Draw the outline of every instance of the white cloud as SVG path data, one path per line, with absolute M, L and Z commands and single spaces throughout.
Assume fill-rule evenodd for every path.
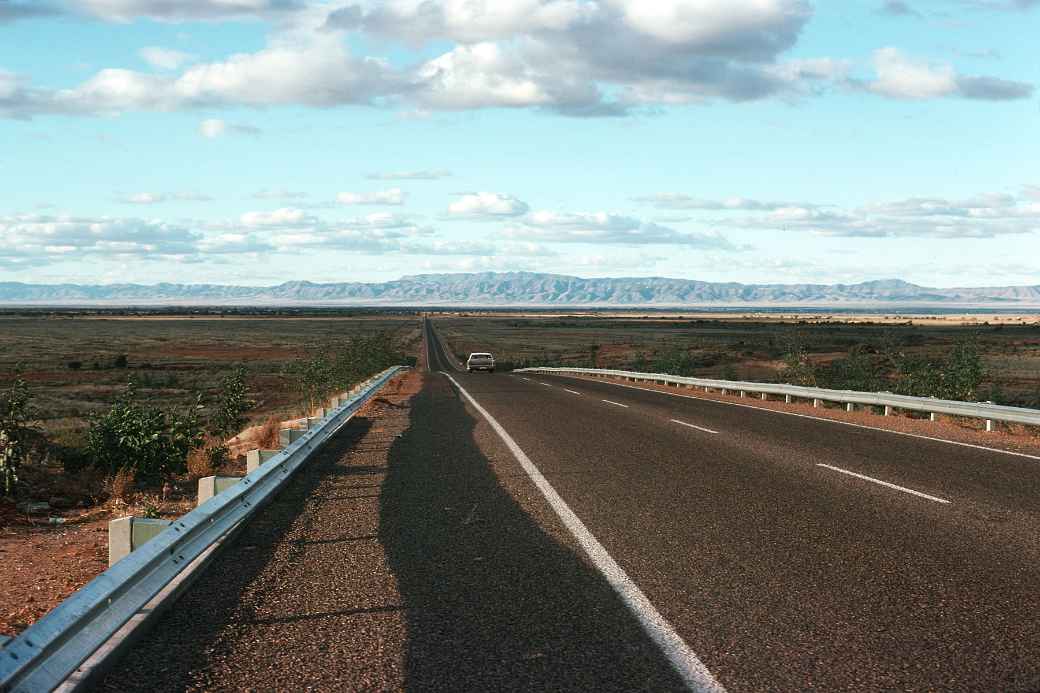
M 992 238 L 1000 236 L 1030 234 L 1040 231 L 1040 203 L 1026 202 L 1005 194 L 984 194 L 966 200 L 920 197 L 867 205 L 858 209 L 844 211 L 829 208 L 795 206 L 779 208 L 763 216 L 719 221 L 714 223 L 737 228 L 759 228 L 789 231 L 808 231 L 827 236 L 871 238 L 912 237 L 954 239 L 977 238 Z
M 772 210 L 792 206 L 797 203 L 763 201 L 741 197 L 731 197 L 719 200 L 699 198 L 681 193 L 659 193 L 652 195 L 632 198 L 636 201 L 650 204 L 659 209 L 682 210 L 754 210 L 761 211 Z
M 282 208 L 268 212 L 257 211 L 244 213 L 240 218 L 241 224 L 249 228 L 264 227 L 293 228 L 314 227 L 321 223 L 318 218 L 299 209 L 293 208 Z
M 154 46 L 150 46 L 141 49 L 138 54 L 147 62 L 154 67 L 166 70 L 174 70 L 186 63 L 194 60 L 195 56 L 179 51 Z
M 347 192 L 342 192 L 337 195 L 337 201 L 342 204 L 349 205 L 394 205 L 398 206 L 404 204 L 407 195 L 399 188 L 392 188 L 387 190 L 381 191 L 361 193 Z
M 168 21 L 253 17 L 273 21 L 275 27 L 265 48 L 212 62 L 193 64 L 176 73 L 150 73 L 108 68 L 69 89 L 34 88 L 24 80 L 0 73 L 0 116 L 30 117 L 36 114 L 106 115 L 129 111 L 294 105 L 324 108 L 344 105 L 399 106 L 410 112 L 491 108 L 535 108 L 581 117 L 621 115 L 646 106 L 798 97 L 854 85 L 886 97 L 904 99 L 951 97 L 992 100 L 1028 98 L 1034 85 L 987 76 L 960 75 L 951 65 L 924 62 L 887 47 L 875 52 L 875 80 L 851 80 L 849 62 L 829 57 L 784 59 L 813 14 L 810 3 L 800 0 L 517 0 L 508 3 L 465 0 L 389 0 L 379 3 L 320 3 L 286 0 L 75 0 L 80 8 L 112 22 L 146 18 Z M 429 45 L 455 44 L 421 64 L 405 66 L 385 56 L 360 56 L 351 51 L 351 45 L 375 45 L 385 37 Z M 141 54 L 163 70 L 175 70 L 192 56 L 153 46 Z M 370 41 L 351 41 L 359 33 Z
M 194 254 L 201 234 L 185 227 L 160 221 L 130 218 L 91 217 L 36 215 L 0 216 L 0 257 L 15 258 L 35 258 L 40 261 L 89 255 L 156 257 L 184 256 Z
M 1035 91 L 1033 85 L 994 77 L 961 75 L 950 64 L 929 62 L 913 58 L 893 47 L 885 47 L 874 52 L 873 62 L 877 78 L 867 83 L 867 88 L 874 93 L 892 98 L 918 100 L 951 97 L 985 100 L 1005 100 L 1027 98 Z
M 668 227 L 627 216 L 602 212 L 592 213 L 564 213 L 549 211 L 537 211 L 524 216 L 519 222 L 507 228 L 504 233 L 508 238 L 560 243 L 617 244 L 626 245 L 680 245 L 705 249 L 738 250 L 727 239 L 715 233 L 684 233 Z
M 236 123 L 228 123 L 221 119 L 206 119 L 200 122 L 199 129 L 199 134 L 208 139 L 215 139 L 228 134 L 259 135 L 261 131 L 254 126 L 246 124 Z
M 302 8 L 305 3 L 294 0 L 68 0 L 72 6 L 108 21 L 127 22 L 143 18 L 164 21 L 219 20 L 234 19 L 267 18 Z
M 529 206 L 513 196 L 490 192 L 478 192 L 465 195 L 448 206 L 448 214 L 455 217 L 474 219 L 487 219 L 516 217 L 524 214 L 529 210 Z

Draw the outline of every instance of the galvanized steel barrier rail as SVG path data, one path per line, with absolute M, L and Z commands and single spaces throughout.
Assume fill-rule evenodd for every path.
M 857 405 L 885 407 L 902 410 L 983 419 L 989 422 L 995 421 L 1040 426 L 1040 410 L 997 405 L 989 403 L 977 403 L 900 395 L 882 392 L 874 393 L 755 382 L 731 381 L 677 376 L 666 374 L 601 369 L 538 367 L 519 369 L 515 372 L 555 374 L 571 374 L 604 377 L 613 377 L 671 385 L 678 385 L 736 392 L 746 392 Z M 987 422 L 987 430 L 992 427 Z
M 279 490 L 294 472 L 391 378 L 406 367 L 397 366 L 388 369 L 359 385 L 347 401 L 329 412 L 323 421 L 240 481 L 173 523 L 166 530 L 97 577 L 0 649 L 0 691 L 43 691 L 55 688 L 114 634 L 197 557 L 247 519 Z

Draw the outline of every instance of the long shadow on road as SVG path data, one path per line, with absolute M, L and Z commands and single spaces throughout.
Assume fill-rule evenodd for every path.
M 380 505 L 380 538 L 395 574 L 407 618 L 406 687 L 410 690 L 683 690 L 681 682 L 604 579 L 570 549 L 545 532 L 498 482 L 491 463 L 474 441 L 475 422 L 442 376 L 431 375 L 426 387 L 414 398 L 409 429 L 392 447 Z

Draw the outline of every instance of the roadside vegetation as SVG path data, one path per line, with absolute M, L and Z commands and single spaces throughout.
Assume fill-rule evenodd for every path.
M 447 318 L 438 320 L 438 328 L 457 353 L 486 349 L 495 353 L 501 369 L 538 365 L 612 368 L 734 380 L 787 383 L 849 390 L 878 391 L 970 401 L 988 401 L 1016 406 L 1040 407 L 1040 322 L 1015 324 L 946 324 L 941 318 L 924 325 L 909 320 L 853 323 L 840 320 L 684 319 L 650 316 L 635 316 Z
M 196 478 L 245 465 L 233 455 L 229 443 L 245 426 L 262 424 L 268 438 L 277 435 L 278 420 L 307 415 L 331 396 L 392 365 L 413 362 L 419 326 L 416 320 L 306 321 L 217 321 L 202 326 L 196 321 L 43 320 L 11 321 L 21 332 L 5 332 L 0 341 L 14 346 L 8 354 L 26 357 L 17 363 L 0 364 L 0 510 L 6 507 L 0 520 L 76 507 L 88 508 L 114 501 L 123 505 L 144 500 L 145 514 L 156 513 L 161 501 L 190 490 Z M 112 339 L 103 345 L 118 352 L 68 358 L 67 344 L 89 342 L 101 346 L 97 332 Z M 191 350 L 203 357 L 197 364 L 184 364 L 183 354 Z M 257 336 L 263 331 L 276 346 L 266 353 Z M 210 341 L 204 345 L 198 339 L 202 330 Z M 294 339 L 291 350 L 281 338 Z M 320 334 L 324 341 L 309 341 Z

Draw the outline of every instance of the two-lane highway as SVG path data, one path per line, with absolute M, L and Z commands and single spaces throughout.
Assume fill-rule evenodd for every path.
M 510 374 L 460 374 L 428 324 L 431 370 L 447 372 L 472 411 L 491 417 L 703 667 L 727 690 L 1039 690 L 1040 682 L 1040 460 L 764 410 L 574 378 Z

